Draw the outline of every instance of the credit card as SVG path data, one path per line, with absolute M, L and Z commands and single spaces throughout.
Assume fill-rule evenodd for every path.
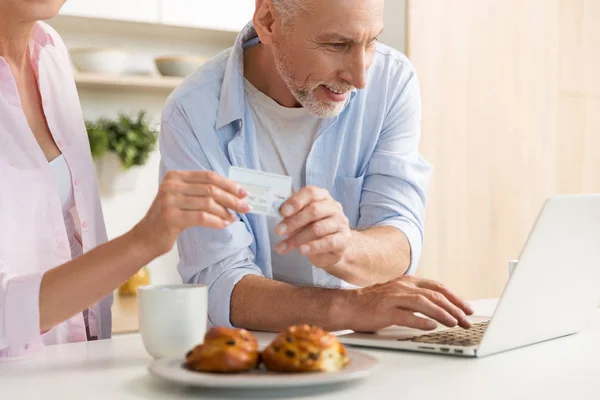
M 292 178 L 288 176 L 273 174 L 255 170 L 231 166 L 229 170 L 229 179 L 234 181 L 241 185 L 249 194 L 247 198 L 248 203 L 252 209 L 251 213 L 259 214 L 274 217 L 280 217 L 279 210 L 283 204 L 292 194 Z

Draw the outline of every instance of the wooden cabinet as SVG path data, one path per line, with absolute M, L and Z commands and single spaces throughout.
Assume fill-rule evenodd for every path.
M 600 191 L 600 79 L 597 73 L 600 69 L 599 45 L 600 41 L 600 2 L 595 0 L 408 0 L 408 53 L 419 75 L 423 100 L 422 153 L 435 167 L 429 191 L 429 199 L 426 215 L 425 244 L 419 274 L 442 281 L 461 295 L 471 299 L 499 296 L 508 278 L 508 261 L 518 257 L 543 202 L 548 196 L 559 193 L 587 193 Z M 570 273 L 565 265 L 566 280 Z
M 160 6 L 161 22 L 165 24 L 195 27 L 229 31 L 240 31 L 252 18 L 254 12 L 255 0 L 219 0 L 214 2 L 206 0 L 163 0 Z
M 68 0 L 61 10 L 60 14 L 65 15 L 85 17 L 136 21 L 140 22 L 157 23 L 160 21 L 159 14 L 161 0 L 103 0 L 99 1 L 93 0 Z

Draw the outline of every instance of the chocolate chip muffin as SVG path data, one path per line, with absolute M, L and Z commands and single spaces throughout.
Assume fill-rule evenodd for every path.
M 275 339 L 262 353 L 262 361 L 268 370 L 280 372 L 328 372 L 339 371 L 350 363 L 345 348 L 336 337 L 318 327 L 307 325 L 296 325 L 288 328 L 280 333 Z
M 248 371 L 257 368 L 260 354 L 258 348 L 258 344 L 255 337 L 245 329 L 225 328 L 212 328 L 205 336 L 204 343 L 196 347 L 186 355 L 186 368 L 194 371 L 203 372 L 226 373 L 234 373 Z

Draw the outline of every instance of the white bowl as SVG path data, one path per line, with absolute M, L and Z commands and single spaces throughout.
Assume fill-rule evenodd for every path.
M 70 51 L 72 61 L 76 68 L 80 72 L 101 73 L 108 74 L 121 74 L 125 72 L 127 65 L 128 55 L 125 51 L 117 49 L 100 49 L 74 49 Z
M 161 75 L 175 77 L 185 77 L 196 71 L 205 61 L 204 58 L 193 56 L 178 56 L 176 57 L 159 57 L 155 58 L 156 65 Z

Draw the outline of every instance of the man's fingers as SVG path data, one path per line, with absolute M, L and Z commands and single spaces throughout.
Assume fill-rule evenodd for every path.
M 342 227 L 335 218 L 327 218 L 312 223 L 299 230 L 297 230 L 293 233 L 289 235 L 287 239 L 283 242 L 288 250 L 292 250 L 301 246 L 338 232 L 342 230 Z
M 348 221 L 338 203 L 332 199 L 318 201 L 311 203 L 292 216 L 284 219 L 277 225 L 275 230 L 278 235 L 291 237 L 315 223 L 331 217 L 334 217 L 339 224 L 348 226 Z M 324 227 L 318 225 L 314 227 L 317 231 Z M 316 237 L 326 236 L 321 234 Z
M 463 311 L 458 307 L 449 301 L 442 293 L 427 289 L 422 289 L 417 292 L 423 295 L 433 302 L 447 311 L 455 318 L 456 318 L 460 326 L 466 329 L 470 328 L 472 325 Z
M 398 301 L 395 303 L 396 307 L 413 312 L 418 312 L 445 325 L 445 326 L 452 327 L 456 326 L 458 323 L 457 319 L 441 307 L 434 303 L 426 297 L 415 292 L 414 294 L 402 295 L 398 297 Z
M 301 245 L 299 249 L 300 253 L 307 256 L 313 256 L 321 254 L 330 253 L 337 253 L 342 251 L 346 247 L 347 237 L 341 233 L 330 235 L 320 239 Z
M 440 293 L 443 295 L 451 302 L 462 310 L 468 315 L 473 315 L 474 311 L 470 305 L 453 293 L 442 284 L 431 280 L 422 279 L 417 284 L 418 287 L 435 291 Z
M 325 200 L 331 197 L 327 190 L 315 187 L 316 186 L 305 186 L 287 200 L 280 209 L 281 214 L 285 217 L 289 217 L 301 210 L 311 203 Z
M 428 319 L 416 316 L 412 312 L 404 310 L 398 309 L 392 309 L 391 311 L 392 315 L 391 320 L 391 324 L 401 326 L 422 330 L 431 330 L 436 329 L 438 325 L 435 321 Z
M 338 232 L 319 239 L 299 245 L 298 249 L 300 253 L 308 257 L 310 257 L 328 253 L 341 253 L 346 247 L 349 240 L 349 236 L 343 232 Z M 280 243 L 276 247 L 276 251 L 281 254 L 284 254 L 294 249 L 289 247 L 285 241 Z

